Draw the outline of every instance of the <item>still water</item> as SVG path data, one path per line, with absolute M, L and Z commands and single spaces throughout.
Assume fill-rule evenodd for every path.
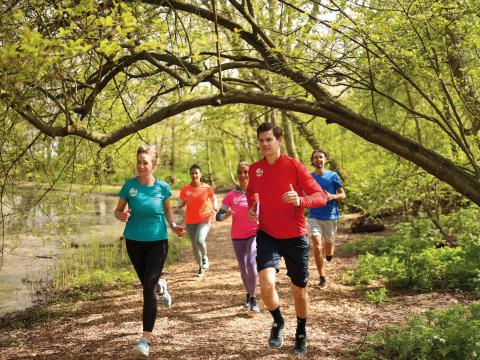
M 40 202 L 41 192 L 18 190 L 5 196 L 2 205 L 6 225 L 3 249 L 3 262 L 0 272 L 0 315 L 10 312 L 27 308 L 33 304 L 39 293 L 55 280 L 59 264 L 66 249 L 75 249 L 93 241 L 105 244 L 118 243 L 123 230 L 124 225 L 113 218 L 113 214 L 118 198 L 114 196 L 108 196 L 95 194 L 77 195 L 62 193 L 51 193 Z

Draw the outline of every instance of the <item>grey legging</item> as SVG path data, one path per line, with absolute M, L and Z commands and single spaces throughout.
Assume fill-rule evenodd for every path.
M 208 232 L 210 228 L 210 221 L 205 221 L 207 222 L 203 222 L 196 224 L 186 224 L 186 228 L 190 239 L 192 244 L 192 249 L 197 262 L 201 267 L 203 257 L 208 255 L 207 254 L 206 239 Z

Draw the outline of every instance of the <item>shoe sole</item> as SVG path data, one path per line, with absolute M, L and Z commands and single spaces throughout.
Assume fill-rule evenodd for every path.
M 303 352 L 293 349 L 293 351 L 292 351 L 294 355 L 301 356 L 305 356 L 307 354 L 307 350 L 306 350 Z
M 135 347 L 132 350 L 132 352 L 136 355 L 138 355 L 145 358 L 149 357 L 149 354 L 146 354 L 139 349 Z
M 171 308 L 172 304 L 172 300 L 169 301 L 164 299 L 162 296 L 160 300 L 162 304 L 165 308 Z M 160 295 L 161 296 L 164 294 Z M 171 300 L 171 297 L 170 298 Z
M 283 328 L 279 334 L 280 342 L 280 344 L 278 345 L 272 345 L 269 340 L 268 344 L 270 346 L 268 347 L 275 349 L 281 348 L 283 345 L 283 333 L 282 335 Z
M 270 348 L 274 349 L 278 349 L 282 347 L 283 345 L 283 336 L 279 345 L 274 345 L 269 342 L 268 344 Z
M 169 308 L 171 307 L 173 301 L 172 300 L 170 295 L 168 291 L 168 286 L 166 281 L 162 281 L 162 284 L 164 284 L 164 286 L 161 286 L 163 290 L 163 292 L 162 294 L 158 294 L 160 298 L 160 301 L 164 307 Z M 168 297 L 170 298 L 170 301 L 164 299 L 163 295 L 168 293 Z M 160 280 L 159 282 L 159 287 L 160 285 Z

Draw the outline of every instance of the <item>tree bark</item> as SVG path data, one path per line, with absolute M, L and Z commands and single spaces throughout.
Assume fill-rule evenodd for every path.
M 450 185 L 460 193 L 480 206 L 480 180 L 470 173 L 448 159 L 416 142 L 370 119 L 356 113 L 340 104 L 329 101 L 325 104 L 320 101 L 314 103 L 296 98 L 287 98 L 255 92 L 237 90 L 225 92 L 224 96 L 218 95 L 200 97 L 186 100 L 165 107 L 145 117 L 131 123 L 107 135 L 93 132 L 88 129 L 79 126 L 61 127 L 52 127 L 31 115 L 21 112 L 22 116 L 49 136 L 60 136 L 76 135 L 97 143 L 102 147 L 112 144 L 129 135 L 170 117 L 188 110 L 204 106 L 222 106 L 241 103 L 258 105 L 303 113 L 326 119 L 326 123 L 335 123 L 351 131 L 366 140 L 382 147 L 419 166 L 427 172 Z
M 210 181 L 210 185 L 214 188 L 216 187 L 215 182 L 213 171 L 212 163 L 211 158 L 211 151 L 208 139 L 206 136 L 206 141 L 205 139 L 206 145 L 207 162 L 208 176 Z
M 238 183 L 235 176 L 234 176 L 232 164 L 225 145 L 224 141 L 220 141 L 222 146 L 222 153 L 224 160 L 225 163 L 227 167 L 228 173 L 233 184 L 238 185 Z
M 296 159 L 299 159 L 295 143 L 292 126 L 291 122 L 289 121 L 284 112 L 281 113 L 282 119 L 282 128 L 283 128 L 285 144 L 288 155 Z

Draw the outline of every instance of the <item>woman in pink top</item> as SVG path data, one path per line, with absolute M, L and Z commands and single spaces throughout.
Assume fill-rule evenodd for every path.
M 181 189 L 179 197 L 179 208 L 186 206 L 185 222 L 187 231 L 192 244 L 193 252 L 196 260 L 199 265 L 199 269 L 196 275 L 201 278 L 204 274 L 205 270 L 209 268 L 209 263 L 207 253 L 206 239 L 210 226 L 210 218 L 217 210 L 217 201 L 212 188 L 207 184 L 202 181 L 202 176 L 200 167 L 194 163 L 190 168 L 191 183 L 186 185 Z
M 246 301 L 243 306 L 255 312 L 260 310 L 255 298 L 257 279 L 258 277 L 256 263 L 256 240 L 257 224 L 251 221 L 248 216 L 248 205 L 245 192 L 248 184 L 249 178 L 248 176 L 249 164 L 245 162 L 240 162 L 237 168 L 237 173 L 240 186 L 236 189 L 229 192 L 224 198 L 220 209 L 216 216 L 216 221 L 222 221 L 231 216 L 232 220 L 231 236 L 234 250 L 239 266 L 243 284 L 247 292 Z

